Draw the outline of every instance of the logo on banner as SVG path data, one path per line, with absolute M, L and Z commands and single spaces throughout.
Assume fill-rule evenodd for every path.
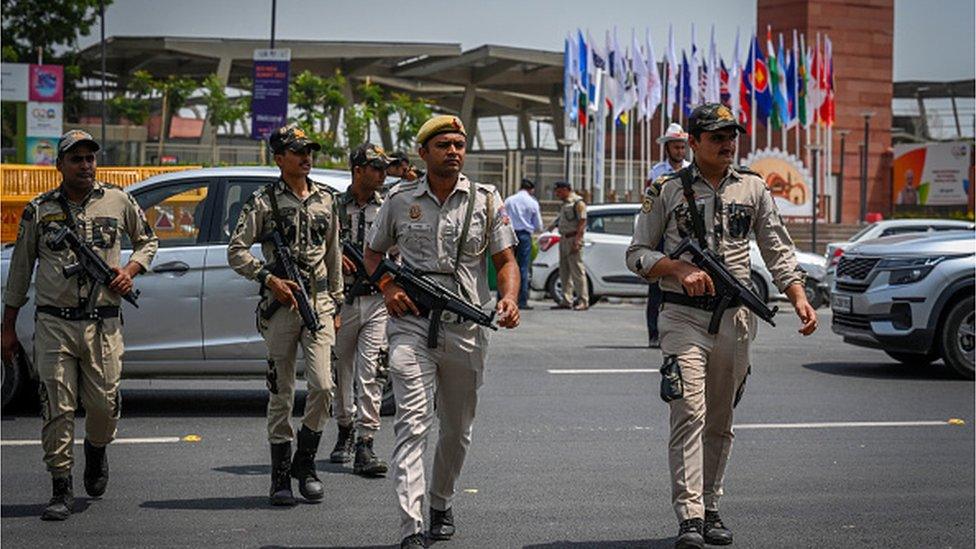
M 63 67 L 59 65 L 41 65 L 31 64 L 29 71 L 29 99 L 32 101 L 55 102 L 61 102 L 63 99 Z
M 812 217 L 812 198 L 809 185 L 812 180 L 811 175 L 800 159 L 793 155 L 774 148 L 755 151 L 745 158 L 742 164 L 762 176 L 773 197 L 775 203 L 781 215 L 788 217 Z

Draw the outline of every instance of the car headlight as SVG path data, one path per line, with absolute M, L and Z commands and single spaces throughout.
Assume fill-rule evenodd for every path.
M 889 285 L 902 285 L 916 282 L 926 277 L 937 264 L 947 259 L 953 259 L 961 257 L 965 257 L 970 254 L 949 255 L 914 257 L 882 259 L 876 267 L 880 270 L 890 271 L 889 278 Z

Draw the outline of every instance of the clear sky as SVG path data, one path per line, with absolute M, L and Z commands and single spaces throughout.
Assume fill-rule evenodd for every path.
M 629 44 L 632 27 L 642 41 L 645 27 L 651 30 L 653 46 L 660 57 L 666 44 L 669 23 L 673 24 L 677 48 L 689 48 L 692 22 L 696 25 L 697 44 L 707 50 L 709 33 L 714 23 L 719 54 L 731 56 L 737 29 L 742 30 L 743 56 L 746 50 L 746 36 L 754 30 L 756 0 L 707 1 L 703 0 L 612 0 L 608 1 L 550 0 L 462 0 L 450 2 L 426 0 L 398 1 L 278 0 L 276 37 L 280 39 L 425 41 L 461 43 L 464 50 L 489 43 L 560 51 L 567 31 L 578 28 L 589 29 L 596 40 L 602 40 L 605 29 L 618 28 L 621 45 Z M 974 36 L 976 5 L 972 0 L 895 0 L 894 80 L 932 79 L 943 80 L 973 78 L 976 73 L 976 40 Z M 270 34 L 271 0 L 116 0 L 106 11 L 106 36 L 121 35 L 267 38 Z M 97 25 L 92 35 L 80 41 L 83 47 L 99 40 Z

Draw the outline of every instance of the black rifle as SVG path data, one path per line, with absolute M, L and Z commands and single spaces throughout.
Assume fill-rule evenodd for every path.
M 352 304 L 356 297 L 367 294 L 376 288 L 370 281 L 370 277 L 364 263 L 364 258 L 362 252 L 349 242 L 343 243 L 343 254 L 354 264 L 355 270 L 353 274 L 355 281 L 349 288 L 345 297 L 346 304 Z
M 719 257 L 709 249 L 703 250 L 691 237 L 686 237 L 670 255 L 670 259 L 677 260 L 682 254 L 689 253 L 692 257 L 692 263 L 708 274 L 714 284 L 717 303 L 713 310 L 708 330 L 711 335 L 717 333 L 724 311 L 731 307 L 742 305 L 746 307 L 767 323 L 774 326 L 773 318 L 779 308 L 775 306 L 771 309 L 748 287 L 736 278 L 727 268 Z
M 276 260 L 276 271 L 281 272 L 283 277 L 296 283 L 298 287 L 297 291 L 292 288 L 292 293 L 296 301 L 301 319 L 305 328 L 314 333 L 322 328 L 318 316 L 309 300 L 305 280 L 301 275 L 289 249 L 285 244 L 282 235 L 275 229 L 271 234 Z M 262 313 L 262 317 L 266 320 L 272 317 L 282 304 L 274 298 L 267 309 Z
M 88 300 L 90 308 L 94 308 L 101 286 L 109 286 L 116 276 L 116 272 L 74 231 L 67 226 L 63 226 L 52 239 L 52 245 L 58 247 L 65 242 L 76 256 L 76 262 L 62 268 L 62 273 L 68 279 L 82 273 L 93 282 L 93 288 Z M 137 299 L 140 294 L 139 290 L 134 289 L 120 296 L 138 309 Z
M 428 348 L 435 348 L 440 327 L 442 311 L 448 311 L 463 319 L 494 330 L 499 329 L 493 323 L 495 311 L 488 314 L 459 295 L 427 275 L 417 271 L 408 265 L 399 265 L 388 259 L 383 259 L 371 278 L 371 283 L 376 284 L 384 274 L 389 273 L 397 284 L 402 288 L 417 306 L 423 316 L 429 316 L 430 320 L 427 342 Z

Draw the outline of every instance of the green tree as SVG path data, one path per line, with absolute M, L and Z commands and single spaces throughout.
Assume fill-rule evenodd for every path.
M 321 157 L 332 160 L 342 156 L 344 151 L 338 144 L 333 121 L 338 119 L 338 114 L 347 102 L 342 91 L 347 81 L 338 71 L 332 76 L 327 78 L 318 76 L 306 70 L 296 76 L 289 85 L 289 100 L 299 112 L 298 116 L 291 120 L 302 126 L 308 134 L 323 146 Z
M 157 157 L 161 162 L 164 142 L 170 128 L 172 119 L 186 103 L 192 94 L 199 86 L 193 79 L 171 75 L 167 79 L 152 80 L 152 88 L 161 98 L 160 134 L 157 149 Z
M 212 161 L 213 166 L 218 163 L 216 143 L 218 128 L 223 127 L 231 131 L 234 124 L 243 120 L 247 117 L 250 111 L 250 98 L 245 95 L 237 97 L 230 97 L 221 79 L 215 74 L 211 74 L 203 80 L 203 102 L 207 110 L 207 119 L 211 125 Z
M 124 141 L 129 142 L 129 129 L 131 125 L 140 126 L 145 125 L 151 113 L 152 103 L 151 97 L 154 83 L 152 76 L 147 71 L 136 71 L 129 80 L 125 91 L 108 100 L 108 107 L 117 122 L 124 118 L 129 123 L 124 126 Z
M 395 141 L 397 149 L 407 149 L 412 145 L 415 137 L 420 128 L 432 115 L 431 105 L 422 99 L 414 98 L 407 94 L 399 93 L 392 93 L 390 100 L 390 105 L 393 112 L 397 114 L 398 123 L 395 135 Z

